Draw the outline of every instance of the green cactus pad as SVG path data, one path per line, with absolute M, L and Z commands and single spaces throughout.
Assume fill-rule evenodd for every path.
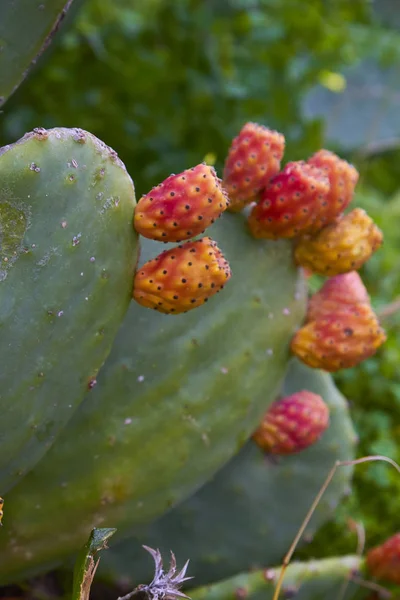
M 206 305 L 182 315 L 164 315 L 133 304 L 117 338 L 113 350 L 100 374 L 97 385 L 39 466 L 5 498 L 8 508 L 0 541 L 0 580 L 7 581 L 41 569 L 79 549 L 93 527 L 118 527 L 118 535 L 127 535 L 129 529 L 150 522 L 201 485 L 243 445 L 279 389 L 287 366 L 290 339 L 304 317 L 306 292 L 301 272 L 294 267 L 290 243 L 257 241 L 249 237 L 243 215 L 224 215 L 209 231 L 231 264 L 233 275 L 223 292 L 210 299 Z M 144 241 L 142 259 L 146 260 L 164 249 L 158 242 Z
M 350 576 L 355 573 L 364 571 L 364 561 L 357 556 L 344 556 L 344 557 L 310 561 L 305 563 L 297 562 L 290 564 L 285 575 L 283 586 L 279 599 L 284 600 L 291 598 L 298 600 L 339 600 L 341 590 Z M 212 585 L 199 588 L 190 592 L 191 600 L 272 600 L 275 584 L 280 572 L 280 566 L 250 573 L 244 573 L 229 579 L 220 581 Z M 341 600 L 349 600 L 357 594 L 358 600 L 369 595 L 370 591 L 362 590 L 355 584 L 350 581 L 345 595 Z
M 77 129 L 54 129 L 33 131 L 13 145 L 0 148 L 0 492 L 4 495 L 46 451 L 91 387 L 109 351 L 130 303 L 137 252 L 137 236 L 131 227 L 135 200 L 133 184 L 123 165 L 114 152 L 92 135 Z
M 0 107 L 26 77 L 31 66 L 35 65 L 40 55 L 48 45 L 60 26 L 72 4 L 74 0 L 53 0 L 49 1 L 37 0 L 1 0 L 0 5 Z
M 237 456 L 195 495 L 147 528 L 134 540 L 126 540 L 108 552 L 99 568 L 110 579 L 129 581 L 133 587 L 151 576 L 151 567 L 141 548 L 141 543 L 157 547 L 164 553 L 169 551 L 171 544 L 180 562 L 186 556 L 191 558 L 191 569 L 196 575 L 195 585 L 202 584 L 232 575 L 241 571 L 273 564 L 281 560 L 297 531 L 319 488 L 336 460 L 353 459 L 355 436 L 345 399 L 338 391 L 328 374 L 308 368 L 297 360 L 292 360 L 282 389 L 285 396 L 305 388 L 321 395 L 329 406 L 331 415 L 329 428 L 315 445 L 295 455 L 268 458 L 253 442 L 249 442 Z M 310 537 L 320 525 L 329 519 L 338 502 L 349 488 L 351 468 L 344 468 L 337 472 L 307 529 L 306 536 Z

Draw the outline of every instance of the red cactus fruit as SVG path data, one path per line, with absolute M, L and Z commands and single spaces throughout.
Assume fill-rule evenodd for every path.
M 253 439 L 261 449 L 269 453 L 282 455 L 300 452 L 316 442 L 329 425 L 329 408 L 320 396 L 309 391 L 303 390 L 278 400 L 273 403 L 265 414 L 262 423 L 253 435 Z
M 328 150 L 322 149 L 313 155 L 307 162 L 309 164 L 322 169 L 329 179 L 330 185 L 330 191 L 328 195 L 327 202 L 319 213 L 317 219 L 317 224 L 319 228 L 333 221 L 339 215 L 340 215 L 352 200 L 359 175 L 355 167 Z
M 367 554 L 366 563 L 370 574 L 376 578 L 400 585 L 400 532 L 391 537 L 382 544 L 370 550 Z
M 359 304 L 353 306 L 349 306 L 344 310 L 339 310 L 321 316 L 309 322 L 297 331 L 291 342 L 292 352 L 306 364 L 311 367 L 318 368 L 331 372 L 352 367 L 373 355 L 386 339 L 386 335 L 371 307 L 367 304 Z
M 307 317 L 307 321 L 315 320 L 323 317 L 331 313 L 345 311 L 359 304 L 363 304 L 370 305 L 370 299 L 367 291 L 359 275 L 356 271 L 347 273 L 330 278 L 326 281 L 318 292 L 311 296 L 308 304 Z
M 239 134 L 233 141 L 225 163 L 223 177 L 223 185 L 227 191 L 231 202 L 228 210 L 236 212 L 241 211 L 247 204 L 258 199 L 259 192 L 268 185 L 269 181 L 279 170 L 285 147 L 285 137 L 281 134 L 256 123 L 248 122 L 241 130 Z
M 182 245 L 163 252 L 155 258 L 147 262 L 137 270 L 134 281 L 133 297 L 140 305 L 168 314 L 177 314 L 189 311 L 203 304 L 212 296 L 220 291 L 231 276 L 229 265 L 214 241 L 206 237 L 199 240 L 187 242 Z
M 297 264 L 307 268 L 318 274 L 332 276 L 359 269 L 383 243 L 383 235 L 381 231 L 363 209 L 357 208 L 326 226 L 314 235 L 303 236 L 299 241 L 295 250 L 295 259 Z
M 252 235 L 257 238 L 267 238 L 271 239 L 284 238 L 292 238 L 304 233 L 314 230 L 317 212 L 325 205 L 327 196 L 329 192 L 329 180 L 321 170 L 302 161 L 288 163 L 283 170 L 272 179 L 269 185 L 262 194 L 260 203 L 253 207 L 249 217 L 249 225 Z
M 228 198 L 222 187 L 213 167 L 204 164 L 200 164 L 195 167 L 188 169 L 177 175 L 172 175 L 141 198 L 136 206 L 134 218 L 134 228 L 144 237 L 159 241 L 170 242 L 185 240 L 201 234 L 208 227 L 225 211 L 229 204 Z

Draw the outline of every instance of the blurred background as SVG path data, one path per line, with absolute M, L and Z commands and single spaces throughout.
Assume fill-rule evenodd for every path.
M 336 379 L 343 393 L 348 397 L 360 442 L 358 454 L 382 453 L 400 461 L 400 305 L 400 259 L 400 0 L 172 0 L 76 0 L 77 17 L 68 23 L 30 77 L 5 106 L 0 116 L 0 146 L 16 140 L 34 127 L 76 126 L 93 132 L 118 152 L 135 182 L 138 197 L 173 172 L 179 172 L 206 159 L 221 172 L 230 141 L 249 119 L 282 131 L 287 141 L 285 160 L 304 159 L 323 146 L 356 164 L 361 176 L 354 205 L 365 207 L 385 233 L 385 243 L 361 273 L 389 335 L 388 341 L 378 355 L 354 369 L 340 373 Z M 336 522 L 325 527 L 303 554 L 320 556 L 355 550 L 354 535 L 343 526 L 348 516 L 364 522 L 369 547 L 400 529 L 400 479 L 396 472 L 379 463 L 357 469 L 354 495 L 338 510 Z

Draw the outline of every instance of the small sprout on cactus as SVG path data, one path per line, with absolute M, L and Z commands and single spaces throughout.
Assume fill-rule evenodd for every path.
M 370 574 L 378 579 L 382 579 L 395 584 L 400 585 L 400 531 L 388 539 L 382 544 L 370 550 L 367 554 L 366 563 Z
M 133 296 L 136 301 L 143 306 L 168 314 L 177 314 L 189 311 L 201 305 L 222 289 L 231 276 L 229 264 L 215 242 L 206 236 L 200 240 L 188 242 L 175 248 L 165 251 L 139 268 L 135 276 Z
M 182 569 L 177 573 L 175 554 L 171 550 L 170 566 L 168 572 L 164 572 L 162 559 L 160 551 L 156 550 L 144 545 L 143 548 L 150 553 L 153 558 L 155 565 L 155 573 L 153 579 L 149 585 L 141 584 L 130 593 L 117 599 L 119 600 L 129 600 L 134 597 L 144 600 L 175 600 L 180 598 L 189 599 L 189 597 L 180 591 L 182 584 L 194 577 L 186 577 L 186 573 L 189 562 L 188 559 Z
M 260 426 L 253 435 L 253 439 L 260 448 L 266 452 L 279 455 L 291 454 L 299 452 L 314 444 L 318 440 L 329 425 L 329 408 L 320 396 L 307 390 L 303 390 L 275 401 L 267 411 Z
M 338 461 L 333 465 L 309 509 L 287 553 L 284 557 L 279 577 L 276 584 L 272 600 L 278 600 L 282 589 L 285 575 L 287 569 L 298 544 L 305 532 L 315 511 L 319 504 L 333 478 L 338 468 L 355 466 L 365 463 L 377 461 L 386 462 L 393 466 L 400 474 L 400 466 L 392 459 L 388 457 L 380 455 L 372 455 L 353 460 L 343 461 Z M 369 588 L 368 582 L 360 580 L 357 582 Z M 398 548 L 398 542 L 393 544 L 393 548 Z
M 283 135 L 264 126 L 249 121 L 241 130 L 239 134 L 233 141 L 225 163 L 223 175 L 223 184 L 228 193 L 231 203 L 228 210 L 235 212 L 239 212 L 248 204 L 258 199 L 259 192 L 268 185 L 270 179 L 279 172 L 281 161 L 283 157 L 285 145 L 285 139 Z
M 327 279 L 319 291 L 312 295 L 309 301 L 307 311 L 307 322 L 312 321 L 323 317 L 338 310 L 342 311 L 360 304 L 370 305 L 370 298 L 360 276 L 355 270 L 348 273 L 335 276 Z
M 310 367 L 322 369 L 331 372 L 353 367 L 375 354 L 378 349 L 386 340 L 386 335 L 371 307 L 367 305 L 355 305 L 342 310 L 338 309 L 309 322 L 299 329 L 292 340 L 291 345 L 292 352 L 301 360 Z
M 304 236 L 299 241 L 295 250 L 295 257 L 297 264 L 307 268 L 316 274 L 332 276 L 360 269 L 361 267 L 381 245 L 383 241 L 383 234 L 364 210 L 357 208 L 320 230 L 317 234 Z
M 274 177 L 267 188 L 263 191 L 260 202 L 252 210 L 249 217 L 249 225 L 252 235 L 256 238 L 276 239 L 281 238 L 293 238 L 307 232 L 314 231 L 317 216 L 327 203 L 327 197 L 329 193 L 329 180 L 322 170 L 303 161 L 288 163 L 283 170 Z
M 162 242 L 178 242 L 192 238 L 204 232 L 226 209 L 229 205 L 228 197 L 222 187 L 213 167 L 204 164 L 200 164 L 195 167 L 188 169 L 177 175 L 173 174 L 141 198 L 136 206 L 134 218 L 134 226 L 137 232 L 147 238 Z
M 80 551 L 76 560 L 74 571 L 73 582 L 72 600 L 89 600 L 91 587 L 100 559 L 98 556 L 99 552 L 107 548 L 107 542 L 112 535 L 116 532 L 116 528 L 94 528 L 91 532 L 88 540 L 84 547 Z
M 318 213 L 317 218 L 316 225 L 320 228 L 331 222 L 344 211 L 353 198 L 355 187 L 358 181 L 359 175 L 355 167 L 342 159 L 332 152 L 322 149 L 315 153 L 307 162 L 323 171 L 329 179 L 330 186 L 330 190 L 327 198 L 327 202 Z

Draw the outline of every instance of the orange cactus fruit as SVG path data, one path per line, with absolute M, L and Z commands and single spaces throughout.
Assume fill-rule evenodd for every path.
M 298 264 L 311 270 L 317 274 L 330 276 L 345 273 L 359 269 L 383 243 L 383 235 L 381 231 L 363 209 L 357 208 L 324 228 L 314 235 L 308 235 L 300 238 L 295 250 L 295 259 Z
M 344 211 L 351 201 L 354 195 L 354 192 L 359 176 L 358 172 L 355 167 L 332 152 L 324 149 L 315 153 L 307 162 L 309 164 L 319 168 L 324 171 L 330 182 L 330 191 L 326 203 L 318 213 L 317 224 L 319 228 L 331 222 Z
M 400 585 L 400 532 L 391 537 L 382 544 L 372 549 L 367 553 L 366 562 L 368 570 L 372 576 L 395 584 Z
M 312 321 L 321 318 L 334 312 L 344 311 L 360 304 L 370 305 L 370 298 L 360 276 L 355 270 L 348 273 L 329 278 L 323 285 L 319 291 L 312 295 L 308 303 L 307 316 L 307 321 Z
M 203 233 L 226 209 L 229 205 L 229 200 L 213 167 L 204 164 L 200 164 L 177 175 L 173 174 L 140 199 L 135 209 L 134 220 L 134 226 L 137 232 L 147 238 L 164 242 L 177 242 L 189 239 Z
M 187 312 L 207 302 L 209 298 L 220 291 L 231 277 L 231 272 L 229 264 L 215 242 L 207 236 L 199 240 L 189 242 L 165 251 L 153 259 L 147 262 L 137 270 L 134 280 L 133 298 L 144 307 L 151 308 L 166 314 L 177 314 Z
M 359 304 L 353 306 L 349 306 L 344 310 L 338 310 L 321 316 L 309 322 L 297 331 L 291 342 L 291 350 L 297 357 L 310 367 L 322 369 L 329 372 L 334 372 L 339 370 L 353 367 L 375 354 L 377 350 L 386 340 L 386 333 L 381 327 L 375 314 L 369 304 Z
M 305 449 L 316 442 L 329 425 L 329 408 L 320 396 L 309 391 L 304 390 L 275 401 L 266 412 L 261 424 L 253 435 L 253 440 L 262 450 L 268 453 L 282 455 L 297 453 Z
M 248 204 L 254 200 L 258 200 L 258 196 L 262 189 L 267 186 L 271 178 L 279 172 L 285 148 L 285 139 L 283 135 L 256 123 L 248 122 L 241 130 L 239 134 L 233 141 L 225 163 L 223 175 L 223 185 L 227 191 L 230 201 L 229 211 L 239 212 Z
M 248 220 L 251 233 L 256 238 L 276 239 L 281 238 L 292 238 L 313 230 L 315 225 L 316 214 L 327 201 L 327 196 L 329 192 L 329 179 L 321 170 L 302 161 L 295 161 L 287 164 L 283 170 L 272 179 L 269 185 L 262 194 L 260 202 L 253 207 Z

